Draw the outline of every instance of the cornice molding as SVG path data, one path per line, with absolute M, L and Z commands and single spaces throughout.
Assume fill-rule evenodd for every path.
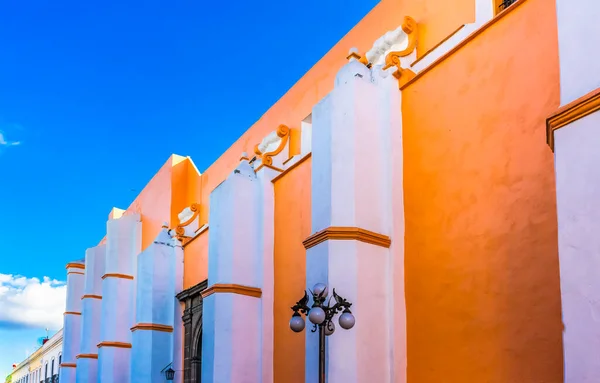
M 550 147 L 553 152 L 554 150 L 554 132 L 559 129 L 599 110 L 600 110 L 600 87 L 582 97 L 560 108 L 546 120 L 546 133 L 547 143 Z
M 391 240 L 389 236 L 377 233 L 356 227 L 330 227 L 315 233 L 304 240 L 303 243 L 305 250 L 311 248 L 323 242 L 330 240 L 354 240 L 386 248 L 391 247 Z
M 71 262 L 69 264 L 68 262 L 65 268 L 67 269 L 72 268 L 81 269 L 85 269 L 85 265 L 81 263 Z
M 149 323 L 139 323 L 130 328 L 131 332 L 138 331 L 136 330 L 155 331 L 171 333 L 173 332 L 173 327 L 168 325 Z
M 80 355 L 76 355 L 76 359 L 98 359 L 98 354 L 78 354 Z
M 103 296 L 91 294 L 86 294 L 81 297 L 82 301 L 84 299 L 97 299 L 101 300 Z
M 124 348 L 132 348 L 132 347 L 131 343 L 120 342 L 104 341 L 102 342 L 100 342 L 97 346 L 98 348 L 105 347 Z
M 106 278 L 116 278 L 132 280 L 135 278 L 131 275 L 116 273 L 106 273 L 100 278 L 104 280 Z
M 176 295 L 177 299 L 180 301 L 184 301 L 187 299 L 195 297 L 193 296 L 201 295 L 202 291 L 206 290 L 208 286 L 208 281 L 207 279 L 187 289 L 182 291 Z
M 262 292 L 260 288 L 246 286 L 235 284 L 214 284 L 204 291 L 202 293 L 202 297 L 205 298 L 216 293 L 228 293 L 247 296 L 251 297 L 260 298 L 262 294 Z

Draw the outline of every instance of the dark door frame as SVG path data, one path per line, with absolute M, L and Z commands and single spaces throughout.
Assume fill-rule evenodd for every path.
M 208 287 L 208 281 L 204 280 L 198 284 L 183 291 L 177 295 L 177 299 L 185 305 L 183 317 L 184 331 L 184 383 L 201 383 L 202 340 L 202 311 L 203 301 L 201 293 Z

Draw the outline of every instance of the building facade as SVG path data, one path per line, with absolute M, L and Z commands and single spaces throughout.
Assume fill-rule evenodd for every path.
M 62 361 L 63 335 L 63 331 L 60 330 L 50 338 L 27 358 L 16 366 L 11 374 L 12 383 L 58 383 L 61 370 L 60 365 Z
M 349 301 L 357 323 L 347 332 L 338 327 L 326 339 L 324 372 L 328 382 L 491 382 L 599 382 L 600 365 L 595 358 L 599 293 L 595 225 L 600 219 L 596 199 L 595 150 L 596 110 L 600 109 L 600 76 L 593 57 L 600 7 L 588 0 L 453 0 L 383 0 L 208 169 L 199 173 L 190 158 L 173 155 L 127 209 L 113 209 L 108 218 L 105 239 L 85 252 L 85 259 L 67 264 L 67 294 L 60 382 L 164 382 L 169 368 L 175 372 L 174 382 L 284 383 L 319 382 L 319 336 L 307 328 L 300 334 L 290 330 L 291 307 L 314 285 L 322 282 Z
M 595 63 L 596 48 L 600 42 L 600 26 L 597 21 L 600 16 L 600 8 L 597 3 L 585 0 L 573 2 L 557 0 L 558 37 L 560 77 L 560 107 L 547 119 L 547 141 L 554 154 L 558 224 L 558 240 L 560 264 L 560 286 L 562 305 L 564 364 L 565 382 L 594 382 L 600 380 L 600 362 L 594 356 L 600 342 L 600 331 L 597 325 L 600 312 L 600 273 L 597 267 L 600 261 L 600 240 L 594 231 L 600 221 L 600 176 L 596 170 L 600 162 L 600 157 L 594 145 L 600 141 L 600 74 Z

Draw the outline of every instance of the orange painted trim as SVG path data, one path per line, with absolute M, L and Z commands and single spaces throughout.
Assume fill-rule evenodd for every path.
M 132 348 L 132 345 L 129 343 L 120 342 L 102 341 L 104 342 L 100 342 L 97 346 L 98 348 L 105 347 L 124 348 Z
M 98 295 L 88 294 L 86 294 L 81 297 L 82 301 L 84 299 L 102 299 L 102 296 Z
M 306 250 L 324 242 L 330 240 L 355 240 L 374 245 L 389 248 L 391 244 L 391 240 L 388 236 L 363 229 L 354 227 L 330 227 L 320 231 L 310 236 L 302 242 Z
M 66 273 L 68 274 L 66 275 L 73 274 L 85 275 L 85 273 L 74 271 L 70 271 Z
M 304 162 L 313 155 L 311 154 L 313 153 L 308 153 L 303 157 L 297 161 L 297 162 L 290 166 L 286 169 L 280 174 L 275 177 L 270 181 L 273 182 L 273 183 L 280 179 L 286 174 L 290 172 L 292 170 L 297 167 Z
M 546 120 L 546 127 L 547 143 L 550 147 L 553 152 L 554 150 L 554 132 L 559 129 L 580 119 L 588 115 L 600 110 L 600 87 L 582 97 L 560 108 Z
M 74 363 L 61 363 L 60 366 L 61 367 L 76 368 L 76 364 Z
M 102 276 L 102 279 L 109 278 L 109 277 L 116 278 L 133 280 L 134 278 L 133 276 L 124 274 L 114 273 L 107 273 Z
M 66 269 L 72 268 L 81 269 L 85 269 L 85 265 L 80 263 L 69 263 L 66 265 Z
M 80 355 L 76 355 L 76 359 L 81 359 L 79 358 L 86 359 L 98 359 L 98 355 L 96 354 L 78 354 Z
M 400 91 L 405 89 L 431 70 L 451 56 L 467 44 L 485 31 L 500 20 L 505 16 L 512 12 L 528 0 L 517 0 L 516 2 L 498 14 L 488 22 L 472 33 L 454 47 L 421 71 L 412 79 L 400 87 Z
M 173 332 L 173 327 L 171 326 L 159 324 L 147 323 L 139 323 L 129 329 L 133 332 L 137 330 L 144 330 L 155 331 L 171 333 Z
M 215 284 L 205 289 L 201 294 L 203 298 L 205 298 L 213 294 L 218 293 L 228 293 L 248 296 L 252 297 L 261 298 L 262 292 L 260 288 L 246 286 L 235 284 Z
M 449 35 L 433 47 L 427 51 L 419 58 L 412 63 L 411 66 L 412 67 L 415 65 L 440 46 L 451 38 L 455 35 L 466 26 L 463 24 Z
M 284 170 L 274 166 L 268 164 L 262 163 L 261 162 L 261 166 L 260 164 L 256 170 L 255 168 L 255 173 L 256 173 L 264 167 L 269 168 L 276 171 L 283 172 L 284 172 Z
M 83 315 L 79 312 L 73 312 L 67 311 L 66 313 L 65 311 L 63 315 Z
M 192 237 L 188 240 L 182 243 L 182 248 L 184 248 L 193 242 L 198 238 L 202 236 L 202 234 L 203 234 L 209 230 L 209 228 L 208 226 L 204 227 L 204 226 L 198 229 L 200 229 L 204 228 L 205 229 L 200 232 L 196 232 L 198 233 L 193 237 Z

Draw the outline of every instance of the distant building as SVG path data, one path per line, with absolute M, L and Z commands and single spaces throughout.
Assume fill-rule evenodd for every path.
M 14 368 L 12 374 L 12 383 L 57 383 L 59 380 L 60 370 L 60 365 L 62 361 L 63 331 L 59 330 L 55 335 L 44 341 L 43 345 L 41 346 L 28 357 Z

